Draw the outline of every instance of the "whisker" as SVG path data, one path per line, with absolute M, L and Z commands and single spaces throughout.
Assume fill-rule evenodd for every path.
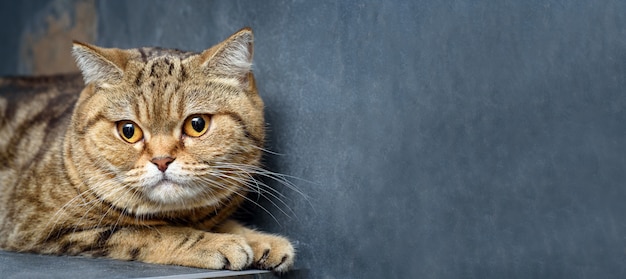
M 251 188 L 250 186 L 254 185 L 258 194 L 262 196 L 265 194 L 279 201 L 283 206 L 287 207 L 290 212 L 295 216 L 295 212 L 289 207 L 287 203 L 283 199 L 287 197 L 282 193 L 255 179 L 250 175 L 246 174 L 249 178 L 249 179 L 238 177 L 234 177 L 223 174 L 218 174 L 219 177 L 235 181 L 238 184 L 243 185 L 249 188 Z M 265 198 L 280 210 L 282 211 L 281 207 L 279 206 L 270 199 Z M 285 214 L 286 216 L 290 216 L 289 214 Z M 268 189 L 272 191 L 268 191 Z
M 268 210 L 258 203 L 246 196 L 236 191 L 234 193 L 242 198 L 247 201 L 257 206 L 267 213 L 269 215 L 279 224 L 281 224 L 280 223 L 274 214 L 273 214 Z M 205 182 L 209 183 L 210 185 L 220 189 L 228 190 L 227 188 L 213 180 L 206 180 Z M 280 208 L 278 209 L 282 211 Z
M 306 194 L 299 189 L 296 185 L 289 181 L 289 179 L 299 180 L 304 182 L 311 183 L 312 182 L 293 176 L 278 173 L 274 172 L 252 165 L 232 163 L 227 163 L 219 162 L 214 166 L 216 169 L 223 168 L 233 168 L 249 173 L 272 179 L 276 181 L 294 191 L 306 199 L 310 198 Z
M 51 231 L 48 233 L 52 233 L 53 229 L 61 219 L 62 215 L 70 209 L 79 208 L 85 207 L 97 201 L 92 200 L 88 201 L 87 196 L 94 193 L 93 189 L 88 188 L 86 191 L 82 192 L 75 196 L 64 204 L 57 210 L 55 212 L 48 222 L 45 226 Z M 49 238 L 51 235 L 46 236 Z
M 284 199 L 288 199 L 285 194 L 255 178 L 255 176 L 264 177 L 276 181 L 302 196 L 310 203 L 309 197 L 303 193 L 299 188 L 288 179 L 289 176 L 269 171 L 255 165 L 231 163 L 217 162 L 212 164 L 210 174 L 219 179 L 230 181 L 228 184 L 235 186 L 241 185 L 263 197 L 283 214 L 288 217 L 297 217 L 296 213 L 287 203 Z M 262 207 L 258 202 L 252 202 L 257 206 Z M 289 213 L 282 209 L 285 208 Z M 262 208 L 266 211 L 268 209 Z M 274 200 L 278 202 L 277 204 Z
M 262 151 L 269 154 L 280 156 L 284 156 L 284 154 L 272 151 L 268 149 L 254 145 L 251 145 L 251 147 Z

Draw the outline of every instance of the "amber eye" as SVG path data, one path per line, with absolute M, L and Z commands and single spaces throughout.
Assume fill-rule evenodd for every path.
M 131 143 L 135 143 L 142 139 L 143 137 L 143 133 L 141 129 L 133 122 L 128 120 L 125 120 L 117 122 L 117 130 L 121 138 L 125 140 L 126 142 Z
M 206 115 L 192 115 L 186 119 L 183 125 L 183 130 L 185 134 L 191 137 L 197 137 L 201 136 L 206 133 L 209 127 L 210 121 L 210 116 Z

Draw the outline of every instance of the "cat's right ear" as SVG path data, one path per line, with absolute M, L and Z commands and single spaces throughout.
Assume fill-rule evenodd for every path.
M 112 84 L 118 83 L 122 80 L 124 72 L 124 68 L 128 59 L 123 51 L 118 49 L 112 49 L 102 48 L 76 41 L 73 42 L 72 54 L 76 61 L 78 67 L 82 73 L 85 84 L 94 84 L 100 87 L 106 87 Z

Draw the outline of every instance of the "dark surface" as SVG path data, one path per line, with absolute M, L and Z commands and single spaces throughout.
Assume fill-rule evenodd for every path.
M 147 278 L 189 279 L 204 278 L 263 279 L 278 278 L 269 272 L 257 270 L 239 271 L 231 271 L 211 270 L 171 266 L 158 265 L 135 262 L 119 261 L 107 259 L 94 259 L 78 257 L 63 257 L 16 253 L 0 251 L 0 277 L 4 279 L 15 279 L 56 278 L 60 279 L 75 278 Z
M 283 155 L 267 155 L 269 168 L 313 182 L 291 179 L 309 198 L 270 181 L 286 195 L 278 208 L 261 198 L 260 202 L 273 216 L 256 207 L 250 222 L 264 230 L 284 234 L 295 240 L 299 253 L 297 266 L 312 278 L 626 278 L 626 1 L 618 1 L 318 1 L 249 1 L 98 1 L 99 21 L 98 43 L 104 46 L 129 47 L 148 45 L 203 50 L 244 26 L 252 26 L 256 35 L 255 70 L 260 91 L 266 102 L 270 149 Z

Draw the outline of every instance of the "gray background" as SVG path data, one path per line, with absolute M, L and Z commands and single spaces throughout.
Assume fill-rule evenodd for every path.
M 251 26 L 255 32 L 255 68 L 259 89 L 266 103 L 270 150 L 281 154 L 265 156 L 269 169 L 300 178 L 291 180 L 307 197 L 269 180 L 285 195 L 278 207 L 263 199 L 259 201 L 274 217 L 253 205 L 247 210 L 248 221 L 259 228 L 291 237 L 299 249 L 297 268 L 307 271 L 291 277 L 330 278 L 624 278 L 626 274 L 626 63 L 626 1 L 518 1 L 251 1 L 97 1 L 98 25 L 96 44 L 123 48 L 150 45 L 196 50 L 207 48 L 242 27 Z M 16 45 L 22 27 L 40 8 L 33 4 L 2 4 L 1 74 L 17 74 Z

